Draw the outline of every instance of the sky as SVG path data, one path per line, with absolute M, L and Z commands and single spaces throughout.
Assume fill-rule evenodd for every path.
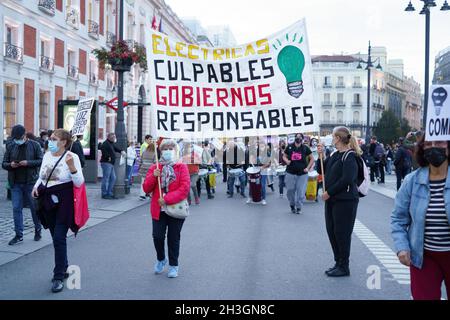
M 293 0 L 228 0 L 224 1 L 208 0 L 164 0 L 179 17 L 196 17 L 204 26 L 225 24 L 229 26 L 239 44 L 250 42 L 275 33 L 294 23 L 302 18 L 306 18 L 311 55 L 351 53 L 367 53 L 369 39 L 373 46 L 383 46 L 387 48 L 388 59 L 404 59 L 405 75 L 412 76 L 420 83 L 423 92 L 425 52 L 425 15 L 419 15 L 423 1 L 411 0 L 416 9 L 414 13 L 404 12 L 409 0 L 323 0 L 319 1 Z M 437 6 L 431 9 L 430 82 L 432 81 L 435 57 L 438 52 L 450 46 L 450 11 L 440 12 L 444 0 L 436 0 Z

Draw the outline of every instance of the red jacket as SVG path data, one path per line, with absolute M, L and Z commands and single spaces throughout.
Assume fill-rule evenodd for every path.
M 169 185 L 169 192 L 163 197 L 166 204 L 171 205 L 179 202 L 187 198 L 190 190 L 190 175 L 186 164 L 181 163 L 177 163 L 173 166 L 176 177 L 176 180 Z M 153 193 L 151 202 L 150 211 L 153 219 L 159 220 L 160 212 L 161 208 L 158 202 L 160 196 L 158 182 L 157 178 L 153 174 L 156 167 L 156 163 L 149 168 L 143 186 L 144 193 Z M 162 170 L 162 166 L 160 163 L 158 169 Z

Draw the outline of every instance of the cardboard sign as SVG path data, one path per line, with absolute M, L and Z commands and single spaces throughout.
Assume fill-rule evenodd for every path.
M 426 141 L 441 141 L 450 140 L 450 96 L 449 98 L 450 90 L 450 85 L 432 85 L 429 91 L 426 127 Z
M 87 126 L 90 120 L 91 110 L 93 106 L 95 99 L 93 98 L 89 98 L 87 99 L 79 100 L 76 114 L 74 124 L 72 128 L 72 135 L 84 135 Z

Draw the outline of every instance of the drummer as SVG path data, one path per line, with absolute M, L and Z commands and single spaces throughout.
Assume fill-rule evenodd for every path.
M 246 177 L 244 169 L 245 161 L 245 150 L 241 148 L 240 149 L 234 139 L 230 139 L 227 143 L 227 146 L 224 152 L 224 163 L 226 164 L 227 178 L 227 189 L 228 198 L 232 198 L 234 193 L 234 189 L 235 179 L 238 178 L 240 183 L 240 193 L 243 198 L 246 197 L 245 193 Z
M 266 188 L 268 176 L 268 172 L 271 165 L 270 151 L 267 146 L 265 142 L 261 140 L 257 147 L 256 156 L 255 160 L 254 154 L 250 155 L 250 163 L 260 168 L 261 172 L 261 192 L 262 204 L 266 206 Z M 252 200 L 252 196 L 253 195 L 249 194 L 249 198 L 247 201 L 249 204 Z
M 206 141 L 202 143 L 203 152 L 202 153 L 202 164 L 200 165 L 200 169 L 204 169 L 207 172 L 212 165 L 213 161 L 211 154 L 209 143 L 210 142 Z M 201 194 L 202 179 L 204 182 L 206 187 L 207 195 L 208 199 L 214 199 L 214 196 L 211 191 L 210 184 L 208 176 L 208 174 L 199 177 L 197 181 L 197 189 L 199 197 Z

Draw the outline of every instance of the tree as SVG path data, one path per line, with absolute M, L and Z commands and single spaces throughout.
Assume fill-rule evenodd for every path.
M 399 137 L 405 137 L 408 133 L 412 131 L 412 129 L 410 125 L 409 124 L 408 120 L 406 118 L 402 118 L 401 122 L 400 120 Z
M 395 115 L 392 110 L 387 110 L 383 112 L 381 117 L 376 126 L 373 130 L 375 136 L 377 136 L 378 141 L 387 144 L 391 144 L 398 140 L 399 135 L 400 131 L 400 121 Z

